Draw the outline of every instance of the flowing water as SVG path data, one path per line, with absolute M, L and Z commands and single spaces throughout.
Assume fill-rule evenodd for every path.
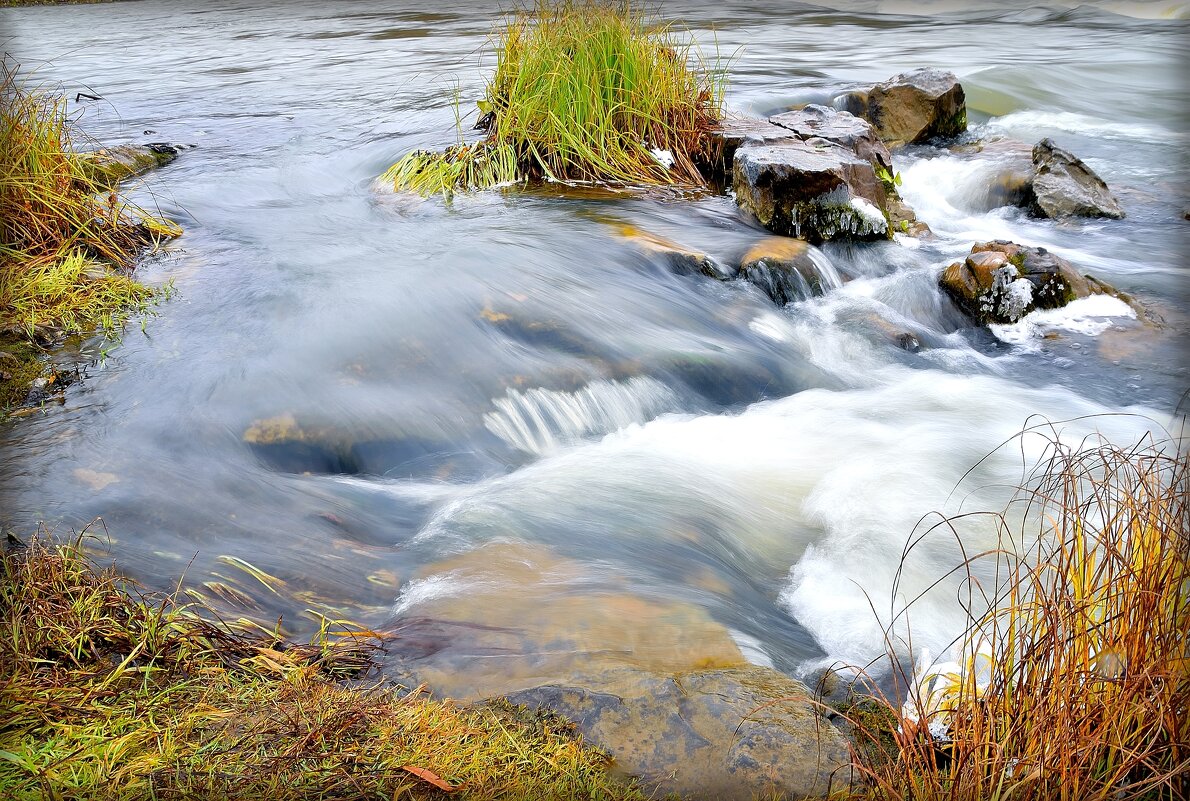
M 1124 443 L 1169 422 L 1186 387 L 1185 138 L 1187 108 L 1185 4 L 1109 2 L 1072 8 L 1019 3 L 867 2 L 835 9 L 785 2 L 663 5 L 662 12 L 730 61 L 729 108 L 763 115 L 922 65 L 952 69 L 966 86 L 973 136 L 1055 141 L 1083 157 L 1117 191 L 1127 219 L 1054 224 L 988 202 L 998 157 L 919 147 L 895 156 L 905 195 L 938 238 L 822 249 L 826 294 L 779 309 L 749 284 L 679 274 L 616 237 L 623 223 L 730 261 L 763 235 L 725 196 L 673 200 L 535 191 L 414 202 L 377 188 L 373 180 L 406 151 L 453 142 L 456 108 L 468 115 L 494 62 L 486 40 L 499 15 L 485 4 L 217 1 L 194 8 L 148 0 L 118 4 L 0 10 L 5 45 L 37 81 L 103 97 L 70 104 L 98 140 L 194 144 L 138 194 L 184 226 L 187 233 L 139 269 L 144 281 L 173 284 L 173 298 L 115 345 L 94 339 L 71 346 L 60 358 L 86 367 L 64 402 L 0 429 L 1 522 L 24 532 L 44 520 L 61 534 L 102 517 L 107 547 L 123 569 L 158 590 L 184 583 L 217 599 L 220 583 L 253 596 L 260 619 L 283 613 L 288 630 L 303 635 L 316 625 L 304 609 L 330 605 L 370 626 L 403 626 L 444 687 L 462 695 L 503 689 L 609 658 L 680 665 L 740 648 L 747 657 L 794 673 L 835 658 L 863 663 L 885 649 L 874 609 L 886 613 L 905 542 L 924 515 L 1002 509 L 1042 444 L 1033 438 L 996 451 L 1027 423 L 1050 419 L 1071 440 L 1097 429 Z M 942 267 L 991 237 L 1045 246 L 1135 297 L 1165 323 L 1139 324 L 1124 304 L 1091 304 L 997 332 L 970 328 L 935 286 Z M 993 522 L 977 516 L 929 537 L 904 561 L 900 597 L 914 597 L 968 552 L 995 543 Z M 917 605 L 914 636 L 937 649 L 954 635 L 963 618 L 950 583 Z M 286 582 L 276 597 L 236 566 L 238 558 Z M 924 346 L 913 353 L 899 346 L 901 332 Z M 222 603 L 249 603 L 224 590 Z

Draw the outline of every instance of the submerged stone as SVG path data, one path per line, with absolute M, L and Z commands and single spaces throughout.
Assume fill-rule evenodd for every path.
M 104 185 L 111 186 L 122 180 L 142 174 L 152 169 L 169 163 L 176 159 L 180 148 L 159 142 L 143 145 L 121 145 L 80 154 L 83 168 L 92 179 Z
M 667 239 L 642 230 L 628 224 L 618 224 L 614 228 L 621 239 L 650 257 L 663 262 L 677 274 L 700 274 L 721 280 L 726 280 L 734 277 L 734 271 L 718 262 L 706 253 L 691 249 Z
M 435 692 L 469 701 L 569 679 L 587 673 L 629 667 L 649 673 L 672 673 L 699 669 L 743 666 L 745 660 L 726 627 L 712 619 L 702 608 L 684 602 L 641 597 L 627 583 L 595 573 L 578 561 L 553 554 L 546 545 L 497 541 L 430 565 L 421 571 L 398 604 L 397 633 L 389 651 L 396 668 L 429 685 Z
M 509 700 L 535 708 L 548 708 L 575 722 L 586 740 L 606 750 L 622 770 L 640 778 L 659 793 L 676 793 L 686 800 L 749 801 L 757 797 L 796 797 L 823 796 L 844 783 L 840 773 L 851 762 L 847 742 L 839 731 L 817 713 L 807 687 L 769 668 L 750 665 L 733 668 L 665 674 L 627 669 L 603 673 L 578 682 L 542 686 L 510 695 Z

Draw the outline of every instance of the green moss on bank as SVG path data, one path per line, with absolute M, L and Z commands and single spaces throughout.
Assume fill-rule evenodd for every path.
M 0 596 L 0 662 L 6 667 L 0 691 L 0 797 L 15 799 L 345 798 L 426 799 L 444 796 L 481 799 L 644 799 L 642 794 L 607 775 L 607 757 L 583 746 L 567 722 L 502 704 L 465 707 L 380 685 L 363 686 L 357 681 L 370 667 L 375 641 L 358 632 L 326 632 L 310 646 L 250 637 L 204 620 L 171 598 L 143 597 L 110 572 L 93 569 L 76 545 L 50 545 L 35 540 L 29 547 L 4 554 Z

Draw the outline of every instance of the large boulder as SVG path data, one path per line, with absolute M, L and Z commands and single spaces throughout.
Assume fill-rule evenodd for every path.
M 1033 148 L 1032 157 L 1034 172 L 1032 183 L 1032 201 L 1035 212 L 1050 218 L 1079 217 L 1103 217 L 1117 219 L 1124 218 L 1124 211 L 1103 180 L 1081 160 L 1046 137 Z
M 587 741 L 607 750 L 621 770 L 636 776 L 659 793 L 675 793 L 687 800 L 748 801 L 758 797 L 821 797 L 846 785 L 850 754 L 845 737 L 816 711 L 807 687 L 768 668 L 748 665 L 739 667 L 666 674 L 624 669 L 602 675 L 593 687 L 585 683 L 548 685 L 511 694 L 509 700 L 535 708 L 548 708 L 575 722 Z
M 1089 276 L 1084 276 L 1068 262 L 1043 248 L 1025 246 L 1002 240 L 976 244 L 964 261 L 953 263 L 942 273 L 940 285 L 963 311 L 981 324 L 1013 323 L 1035 309 L 1059 308 L 1076 299 L 1096 294 L 1117 294 L 1111 287 Z
M 733 168 L 733 186 L 738 204 L 753 213 L 765 228 L 782 235 L 803 238 L 815 243 L 835 239 L 885 239 L 892 236 L 886 206 L 887 192 L 871 163 L 844 146 L 819 138 L 779 141 L 771 144 L 743 144 L 735 152 Z
M 953 73 L 931 68 L 922 68 L 900 74 L 874 86 L 867 94 L 866 117 L 875 127 L 881 139 L 893 146 L 926 142 L 932 139 L 954 137 L 967 130 L 967 120 L 964 90 Z
M 768 237 L 751 245 L 740 260 L 740 276 L 758 287 L 775 302 L 782 305 L 820 295 L 843 284 L 843 278 L 832 266 L 805 241 L 784 237 Z

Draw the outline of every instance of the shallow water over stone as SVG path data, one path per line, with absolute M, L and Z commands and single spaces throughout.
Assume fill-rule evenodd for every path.
M 677 273 L 665 259 L 622 238 L 624 225 L 731 265 L 766 236 L 724 196 L 669 200 L 612 193 L 494 192 L 443 203 L 399 198 L 376 188 L 373 179 L 408 150 L 453 142 L 454 92 L 467 114 L 493 61 L 484 46 L 497 14 L 476 4 L 338 2 L 328 20 L 326 3 L 214 2 L 189 11 L 162 1 L 0 10 L 15 56 L 42 81 L 104 97 L 71 105 L 99 141 L 193 143 L 140 194 L 183 225 L 187 233 L 139 270 L 145 281 L 174 283 L 175 297 L 117 346 L 89 340 L 61 357 L 90 364 L 63 404 L 0 430 L 0 522 L 25 532 L 42 519 L 63 532 L 102 517 L 118 564 L 154 589 L 216 582 L 249 593 L 257 607 L 238 609 L 306 634 L 318 625 L 302 611 L 327 603 L 370 626 L 403 625 L 410 648 L 393 671 L 420 668 L 464 696 L 619 663 L 677 669 L 747 658 L 793 672 L 836 658 L 863 663 L 885 648 L 872 606 L 885 613 L 904 542 L 924 514 L 1002 508 L 1022 474 L 1021 447 L 1007 448 L 960 477 L 1037 414 L 1057 421 L 1101 413 L 1135 412 L 1062 425 L 1071 439 L 1098 428 L 1125 442 L 1167 422 L 1188 382 L 1183 149 L 1188 95 L 1179 71 L 1187 23 L 1122 15 L 1126 2 L 1046 9 L 1029 3 L 852 3 L 842 10 L 783 3 L 665 4 L 704 44 L 716 39 L 731 75 L 729 108 L 766 115 L 927 64 L 955 70 L 966 89 L 973 135 L 1054 140 L 1081 157 L 1113 187 L 1127 219 L 1056 223 L 990 204 L 987 185 L 1012 154 L 952 152 L 923 145 L 893 154 L 903 196 L 939 237 L 931 241 L 822 246 L 830 289 L 782 308 L 752 284 Z M 1003 339 L 968 325 L 937 287 L 937 275 L 979 241 L 999 238 L 1045 247 L 1131 295 L 1164 323 L 1150 326 L 1128 317 L 1054 320 Z M 900 589 L 911 598 L 963 558 L 952 536 L 940 532 L 914 552 Z M 942 585 L 916 609 L 917 640 L 939 652 L 962 618 L 951 585 Z M 224 556 L 241 558 L 286 582 L 286 597 L 272 595 Z M 958 527 L 969 550 L 995 542 L 992 521 L 970 517 Z

